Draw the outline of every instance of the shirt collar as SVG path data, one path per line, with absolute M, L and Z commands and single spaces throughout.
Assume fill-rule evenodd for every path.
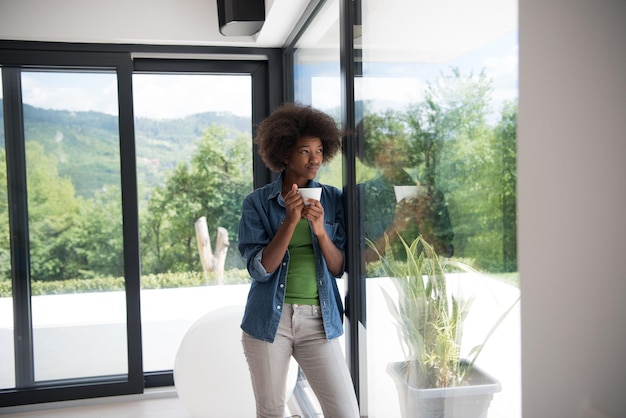
M 282 186 L 283 172 L 281 172 L 276 180 L 273 181 L 271 188 L 271 190 L 268 196 L 268 200 L 271 200 L 277 198 L 281 193 Z

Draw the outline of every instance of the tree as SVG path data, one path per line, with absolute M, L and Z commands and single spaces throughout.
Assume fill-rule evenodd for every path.
M 70 278 L 75 278 L 84 267 L 77 263 L 74 257 L 74 252 L 77 244 L 75 237 L 79 223 L 79 207 L 83 201 L 75 196 L 75 191 L 70 179 L 59 177 L 56 158 L 46 154 L 42 145 L 31 141 L 26 144 L 27 180 L 31 278 L 35 280 L 60 280 Z
M 236 245 L 236 234 L 243 197 L 252 190 L 252 175 L 250 166 L 252 146 L 249 136 L 241 134 L 235 134 L 224 127 L 213 125 L 206 130 L 198 147 L 189 163 L 180 163 L 167 179 L 164 186 L 156 188 L 150 198 L 142 227 L 143 272 L 151 273 L 190 271 L 201 269 L 195 238 L 194 222 L 202 216 L 206 217 L 210 234 L 215 234 L 219 226 L 228 229 L 231 246 Z M 237 256 L 231 247 L 226 265 L 237 264 Z
M 0 188 L 0 280 L 8 280 L 11 276 L 11 265 L 10 242 L 10 238 L 8 212 L 8 198 L 6 186 L 7 182 L 6 155 L 4 148 L 0 148 L 0 182 L 2 182 L 2 186 Z
M 75 235 L 78 245 L 73 247 L 77 261 L 84 270 L 80 272 L 82 277 L 100 277 L 105 276 L 120 277 L 124 275 L 123 238 L 123 232 L 121 198 L 120 188 L 115 186 L 109 186 L 104 190 L 96 193 L 92 199 L 82 202 L 79 211 L 79 217 L 80 221 L 77 226 Z
M 501 158 L 501 192 L 502 224 L 503 238 L 502 236 L 503 270 L 507 272 L 512 272 L 517 271 L 517 217 L 516 194 L 517 175 L 516 154 L 517 122 L 518 106 L 517 101 L 512 101 L 504 104 L 501 119 L 496 128 L 496 144 L 499 148 Z
M 435 81 L 428 84 L 423 101 L 416 103 L 409 107 L 406 116 L 410 130 L 410 153 L 421 156 L 423 162 L 419 169 L 422 180 L 444 192 L 448 201 L 454 234 L 455 256 L 473 259 L 476 264 L 493 271 L 511 271 L 516 256 L 512 242 L 515 238 L 515 208 L 510 205 L 515 199 L 515 190 L 511 183 L 511 169 L 516 169 L 510 161 L 515 158 L 515 132 L 510 127 L 511 114 L 505 114 L 498 130 L 489 125 L 487 118 L 491 112 L 489 99 L 492 91 L 492 82 L 484 73 L 463 75 L 453 67 L 450 74 L 443 74 Z
M 28 209 L 31 279 L 36 280 L 47 281 L 123 275 L 123 255 L 121 201 L 119 187 L 109 187 L 105 190 L 95 194 L 93 199 L 85 200 L 76 196 L 74 188 L 70 179 L 59 175 L 56 158 L 46 153 L 43 146 L 37 142 L 31 141 L 26 144 Z M 6 188 L 0 197 L 0 216 L 5 218 L 6 222 L 1 222 L 0 241 L 0 257 L 7 260 L 2 272 L 2 278 L 9 279 L 11 272 Z M 0 176 L 6 179 L 6 168 L 3 158 Z

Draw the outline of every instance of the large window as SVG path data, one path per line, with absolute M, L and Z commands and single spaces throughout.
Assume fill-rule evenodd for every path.
M 505 317 L 483 348 L 475 364 L 498 381 L 489 409 L 489 417 L 520 417 L 520 367 L 519 298 L 516 251 L 516 180 L 515 149 L 517 110 L 517 4 L 514 0 L 495 4 L 480 1 L 460 3 L 455 7 L 400 1 L 373 1 L 345 2 L 344 17 L 355 23 L 351 31 L 345 32 L 344 22 L 339 23 L 339 2 L 327 1 L 297 41 L 293 55 L 294 99 L 324 108 L 325 103 L 343 103 L 355 120 L 341 121 L 355 130 L 343 152 L 355 168 L 354 180 L 345 168 L 342 182 L 346 191 L 355 188 L 358 203 L 354 221 L 348 226 L 358 230 L 361 261 L 361 277 L 350 279 L 352 295 L 365 314 L 348 331 L 359 335 L 349 341 L 358 345 L 358 366 L 352 370 L 358 374 L 361 415 L 373 417 L 398 417 L 417 406 L 406 402 L 391 375 L 391 364 L 404 361 L 407 347 L 398 337 L 398 328 L 389 303 L 398 299 L 390 276 L 372 246 L 385 255 L 385 234 L 390 240 L 390 250 L 401 260 L 404 252 L 399 236 L 409 243 L 420 235 L 433 246 L 443 261 L 464 262 L 480 271 L 478 278 L 463 281 L 464 296 L 476 298 L 466 319 L 460 355 L 470 357 L 472 348 L 480 344 L 498 318 Z M 351 32 L 350 45 L 341 45 L 345 57 L 355 56 L 340 72 L 339 35 Z M 403 199 L 397 186 L 426 192 L 427 199 Z M 449 401 L 452 409 L 461 407 L 459 401 Z M 341 81 L 340 73 L 355 77 Z M 458 274 L 449 274 L 449 281 L 458 279 Z
M 8 207 L 7 184 L 6 153 L 4 143 L 4 119 L 2 117 L 0 125 L 2 141 L 0 163 L 0 211 L 1 215 L 0 222 L 0 258 L 2 267 L 0 283 L 0 347 L 2 347 L 4 353 L 0 361 L 0 387 L 15 387 L 15 363 L 13 337 L 13 305 L 9 296 L 12 294 L 12 284 L 10 278 L 11 257 Z M 0 78 L 0 87 L 2 87 L 2 81 Z M 0 90 L 0 99 L 2 96 Z
M 0 260 L 4 261 L 0 276 L 0 402 L 3 406 L 138 393 L 146 387 L 172 385 L 175 358 L 185 332 L 205 314 L 226 305 L 244 305 L 250 280 L 237 250 L 237 228 L 242 198 L 271 177 L 262 169 L 252 173 L 257 162 L 253 153 L 252 129 L 267 113 L 271 103 L 279 103 L 281 75 L 278 51 L 261 51 L 248 61 L 239 56 L 234 61 L 138 58 L 119 46 L 94 47 L 95 52 L 86 53 L 72 49 L 43 52 L 39 49 L 16 52 L 10 47 L 2 52 L 2 159 L 0 163 Z
M 177 351 L 186 332 L 193 323 L 207 313 L 225 306 L 244 305 L 249 285 L 247 273 L 237 249 L 237 229 L 241 204 L 245 196 L 252 191 L 252 92 L 250 75 L 141 73 L 134 75 L 133 81 L 140 220 L 142 265 L 142 282 L 141 303 L 144 370 L 150 372 L 173 369 Z
M 25 70 L 22 74 L 30 253 L 30 267 L 34 354 L 36 381 L 128 373 L 124 279 L 119 132 L 117 117 L 116 73 L 38 72 Z M 91 281 L 102 281 L 101 288 L 89 289 Z M 108 286 L 107 281 L 116 282 Z
M 292 54 L 294 79 L 293 84 L 294 101 L 300 103 L 312 106 L 329 114 L 340 124 L 341 120 L 341 98 L 340 94 L 341 84 L 339 60 L 339 26 L 337 18 L 339 10 L 339 5 L 337 1 L 320 2 L 307 31 L 302 33 L 296 44 Z M 330 161 L 326 162 L 318 172 L 317 181 L 343 189 L 343 161 L 340 154 Z M 321 408 L 303 373 L 300 373 L 295 395 L 301 407 L 308 411 L 313 415 L 321 415 Z M 345 296 L 347 284 L 344 278 L 338 280 L 338 287 Z M 341 336 L 340 342 L 345 349 L 345 337 Z
M 294 101 L 315 107 L 331 115 L 340 123 L 341 119 L 341 84 L 339 60 L 339 27 L 337 18 L 339 10 L 339 4 L 335 0 L 322 3 L 307 31 L 302 34 L 297 43 L 293 54 L 294 90 Z M 343 186 L 342 173 L 342 161 L 340 155 L 322 168 L 318 175 L 318 181 L 340 188 Z
M 7 261 L 0 277 L 0 304 L 2 308 L 2 361 L 0 365 L 0 386 L 4 389 L 56 386 L 59 382 L 104 381 L 126 383 L 130 377 L 128 308 L 125 289 L 130 288 L 125 273 L 126 268 L 124 248 L 118 81 L 116 68 L 85 69 L 35 69 L 3 68 L 6 136 L 3 142 L 3 187 L 9 186 L 2 213 L 5 236 L 2 252 Z

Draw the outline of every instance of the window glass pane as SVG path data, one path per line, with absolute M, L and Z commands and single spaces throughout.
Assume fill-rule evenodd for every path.
M 294 66 L 294 101 L 312 106 L 329 114 L 340 124 L 341 120 L 341 89 L 339 35 L 339 3 L 335 0 L 325 2 L 306 30 L 298 40 L 293 56 Z M 339 154 L 319 170 L 316 180 L 324 184 L 332 185 L 342 190 L 344 184 L 343 180 L 342 165 L 343 159 Z M 300 395 L 297 400 L 301 409 L 313 412 L 317 415 L 322 415 L 321 407 L 304 374 L 300 372 L 298 383 Z M 345 276 L 337 280 L 339 289 L 345 297 Z M 345 352 L 345 338 L 341 335 L 340 342 Z
M 244 304 L 249 286 L 248 276 L 237 248 L 237 229 L 243 198 L 252 191 L 251 75 L 173 74 L 134 74 L 133 80 L 142 267 L 141 305 L 144 371 L 173 370 L 178 349 L 186 332 L 193 323 L 209 312 L 221 307 Z
M 0 358 L 0 388 L 11 388 L 15 386 L 14 367 L 13 314 L 10 244 L 7 187 L 7 178 L 4 129 L 4 118 L 0 118 L 0 125 L 0 245 L 0 264 L 1 268 L 0 275 L 0 350 L 3 354 Z M 2 82 L 0 78 L 0 106 L 2 106 Z M 4 111 L 0 107 L 0 112 Z
M 339 50 L 339 26 L 338 21 L 339 5 L 336 0 L 326 2 L 309 27 L 299 40 L 294 55 L 294 101 L 310 105 L 331 115 L 339 123 L 341 119 L 341 94 Z M 342 176 L 342 156 L 338 156 L 320 170 L 316 179 L 322 183 L 332 185 L 341 189 L 343 185 Z
M 515 168 L 515 126 L 517 107 L 517 7 L 516 1 L 492 2 L 473 1 L 448 4 L 398 1 L 362 0 L 360 34 L 355 42 L 362 70 L 355 82 L 359 134 L 362 142 L 362 152 L 359 156 L 357 177 L 363 191 L 363 233 L 387 258 L 393 251 L 395 267 L 407 268 L 407 256 L 399 237 L 410 243 L 420 235 L 445 260 L 464 262 L 486 273 L 477 276 L 455 272 L 448 275 L 447 291 L 459 298 L 475 298 L 463 327 L 461 357 L 472 358 L 472 347 L 482 343 L 490 328 L 510 305 L 515 307 L 487 342 L 475 365 L 495 377 L 501 387 L 494 395 L 488 410 L 490 417 L 520 417 L 520 351 L 516 249 Z M 367 328 L 367 405 L 370 417 L 398 417 L 419 408 L 417 401 L 407 400 L 403 384 L 393 379 L 392 364 L 404 362 L 406 352 L 430 346 L 442 347 L 443 336 L 433 331 L 454 328 L 433 321 L 435 310 L 429 310 L 425 328 L 419 326 L 420 310 L 402 310 L 399 318 L 394 318 L 388 303 L 408 302 L 390 277 L 407 277 L 407 270 L 389 271 L 370 248 L 363 243 L 366 256 Z M 449 355 L 450 351 L 436 351 L 424 361 L 431 366 Z M 451 410 L 463 408 L 460 398 L 449 398 L 445 417 L 451 416 Z M 413 346 L 401 344 L 398 333 L 405 330 L 418 342 Z M 403 198 L 397 186 L 409 186 L 409 197 Z M 426 299 L 414 302 L 423 308 Z M 411 392 L 420 385 L 413 380 Z M 386 246 L 385 233 L 391 242 Z
M 126 301 L 124 289 L 119 134 L 117 112 L 117 79 L 114 73 L 24 71 L 21 78 L 23 91 L 28 207 L 35 381 L 119 374 L 128 373 L 126 330 Z

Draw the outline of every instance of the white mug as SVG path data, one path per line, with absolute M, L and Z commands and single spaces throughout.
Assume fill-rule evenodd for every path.
M 311 188 L 300 188 L 296 191 L 298 191 L 302 197 L 305 205 L 311 204 L 306 200 L 309 199 L 314 199 L 319 201 L 321 197 L 322 188 L 320 187 L 315 187 Z

